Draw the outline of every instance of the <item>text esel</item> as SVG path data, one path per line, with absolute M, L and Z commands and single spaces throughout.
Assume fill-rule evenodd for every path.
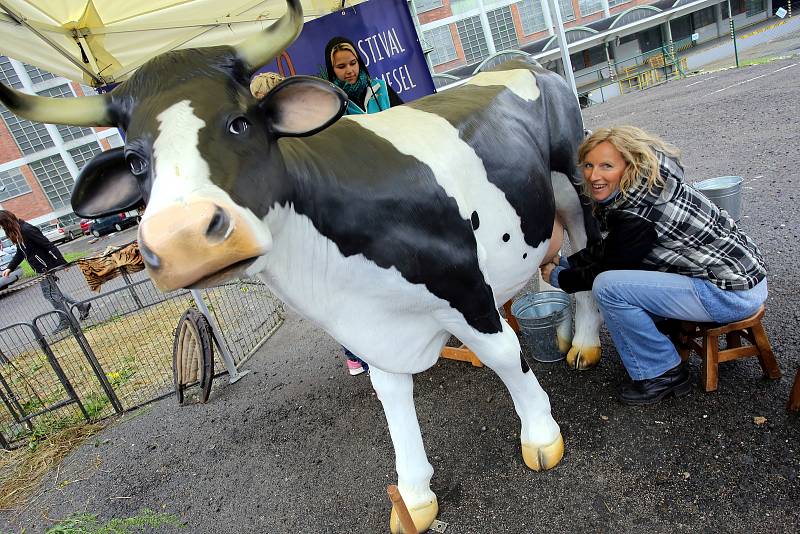
M 396 30 L 393 26 L 385 31 L 379 32 L 357 41 L 357 46 L 367 67 L 400 53 L 406 52 L 398 37 Z M 399 94 L 406 90 L 410 90 L 416 87 L 410 74 L 407 63 L 382 74 L 381 78 Z

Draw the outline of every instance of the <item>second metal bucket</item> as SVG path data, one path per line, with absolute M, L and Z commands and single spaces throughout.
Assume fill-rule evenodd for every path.
M 511 311 L 520 326 L 520 341 L 524 354 L 530 355 L 534 360 L 541 362 L 553 362 L 563 359 L 570 347 L 572 338 L 572 322 L 571 303 L 569 295 L 560 291 L 546 291 L 534 293 L 528 293 L 513 302 Z
M 701 192 L 710 200 L 720 208 L 726 210 L 731 217 L 737 222 L 740 220 L 742 209 L 742 177 L 736 176 L 723 176 L 700 181 L 693 184 L 693 187 Z

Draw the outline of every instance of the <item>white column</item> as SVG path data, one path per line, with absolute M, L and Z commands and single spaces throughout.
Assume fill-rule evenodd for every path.
M 604 17 L 610 17 L 610 9 L 608 0 L 602 0 L 602 6 L 604 14 Z
M 489 55 L 496 53 L 496 49 L 494 41 L 492 36 L 490 27 L 483 0 L 478 0 L 479 11 L 479 15 L 485 39 L 488 47 Z
M 555 17 L 556 25 L 555 29 L 557 33 L 564 74 L 576 98 L 577 98 L 577 90 L 571 62 L 569 55 L 568 46 L 563 25 L 563 21 L 559 7 L 556 0 L 548 0 L 550 5 L 551 11 L 555 13 Z
M 549 5 L 547 0 L 539 0 L 542 8 L 545 22 L 547 29 L 549 35 L 554 35 L 552 15 L 551 14 Z
M 716 22 L 717 33 L 717 37 L 721 37 L 727 32 L 723 27 L 723 14 L 721 4 L 717 3 L 714 7 L 715 16 Z

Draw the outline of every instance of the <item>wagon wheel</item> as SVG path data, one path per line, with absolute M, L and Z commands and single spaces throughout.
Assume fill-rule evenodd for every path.
M 209 397 L 214 374 L 214 360 L 211 328 L 205 316 L 194 308 L 190 308 L 182 316 L 176 329 L 173 347 L 173 375 L 176 392 L 179 404 L 183 404 L 184 398 L 184 390 L 190 386 L 199 383 L 201 390 L 201 402 L 206 403 Z

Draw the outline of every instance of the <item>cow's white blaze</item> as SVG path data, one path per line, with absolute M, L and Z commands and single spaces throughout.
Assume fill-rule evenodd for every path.
M 153 182 L 149 200 L 143 220 L 172 205 L 189 203 L 195 200 L 210 200 L 227 210 L 236 209 L 248 225 L 256 227 L 264 249 L 268 249 L 271 242 L 271 236 L 268 228 L 248 209 L 240 206 L 233 201 L 228 193 L 212 182 L 210 169 L 200 149 L 199 132 L 207 123 L 196 115 L 189 100 L 183 100 L 172 105 L 163 111 L 156 117 L 159 123 L 158 134 L 153 144 Z M 176 232 L 181 225 L 193 225 L 194 221 L 184 220 L 175 220 Z M 232 218 L 231 226 L 226 229 L 226 238 L 235 230 L 234 223 L 237 218 Z
M 476 235 L 478 260 L 486 281 L 492 286 L 498 305 L 518 291 L 536 270 L 547 247 L 547 242 L 535 248 L 526 244 L 521 231 L 521 220 L 500 189 L 489 181 L 483 162 L 472 147 L 459 137 L 459 130 L 441 116 L 402 105 L 380 114 L 352 116 L 346 117 L 390 142 L 399 152 L 416 158 L 431 169 L 437 182 L 457 203 L 461 218 L 469 220 L 473 212 L 477 212 L 480 222 Z M 420 124 L 425 124 L 424 135 L 420 135 Z M 509 234 L 509 241 L 502 241 L 503 234 Z
M 489 86 L 505 86 L 514 93 L 521 98 L 530 101 L 538 99 L 540 95 L 540 91 L 536 83 L 536 79 L 530 70 L 518 70 L 481 72 L 469 80 L 466 85 Z

